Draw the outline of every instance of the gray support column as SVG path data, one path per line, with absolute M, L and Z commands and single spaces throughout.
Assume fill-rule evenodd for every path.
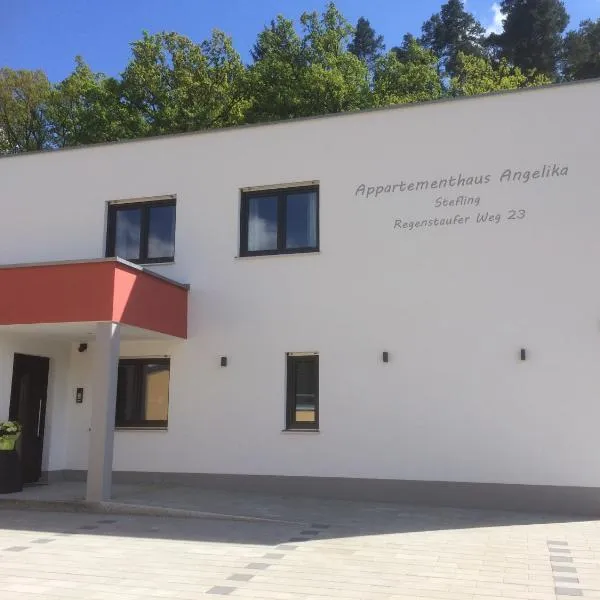
M 120 351 L 120 325 L 109 321 L 108 323 L 98 323 L 96 327 L 96 340 L 93 359 L 92 404 L 91 425 L 88 464 L 86 499 L 93 502 L 109 500 L 111 496 L 114 434 L 116 402 L 118 363 Z

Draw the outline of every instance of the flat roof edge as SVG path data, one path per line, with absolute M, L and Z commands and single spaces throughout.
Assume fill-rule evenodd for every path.
M 137 271 L 142 272 L 165 282 L 181 288 L 187 291 L 191 288 L 190 284 L 182 283 L 152 271 L 145 267 L 118 257 L 109 257 L 105 258 L 81 259 L 36 262 L 22 263 L 0 264 L 0 270 L 20 268 L 25 268 L 48 267 L 65 265 L 86 264 L 111 263 L 116 263 Z
M 553 83 L 545 85 L 496 91 L 482 94 L 468 96 L 446 97 L 419 102 L 415 102 L 330 113 L 265 122 L 251 123 L 214 128 L 134 138 L 130 138 L 91 144 L 4 154 L 0 156 L 0 160 L 28 156 L 36 156 L 60 152 L 91 149 L 130 143 L 139 143 L 189 136 L 228 133 L 254 128 L 279 126 L 306 122 L 321 119 L 340 118 L 387 111 L 414 109 L 464 101 L 471 101 L 515 94 L 544 91 L 582 85 L 600 84 L 600 77 L 582 80 Z

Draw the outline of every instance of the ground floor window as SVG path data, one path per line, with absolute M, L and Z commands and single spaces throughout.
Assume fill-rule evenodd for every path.
M 140 358 L 135 359 L 120 359 L 118 369 L 118 374 L 115 424 L 117 428 L 167 427 L 168 419 L 170 359 Z
M 318 402 L 319 377 L 318 372 L 318 354 L 300 354 L 288 353 L 287 358 L 287 416 L 286 429 L 317 429 L 319 425 Z

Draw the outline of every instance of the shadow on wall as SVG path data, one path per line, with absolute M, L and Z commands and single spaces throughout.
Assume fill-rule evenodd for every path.
M 181 338 L 187 338 L 187 312 L 188 290 L 183 287 L 164 281 L 145 272 L 140 273 L 121 265 L 115 271 L 113 320 L 138 327 L 177 336 Z

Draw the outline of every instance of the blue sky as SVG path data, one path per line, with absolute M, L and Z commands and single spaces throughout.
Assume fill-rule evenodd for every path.
M 199 42 L 209 36 L 212 28 L 222 29 L 233 37 L 235 46 L 245 60 L 258 32 L 278 13 L 295 19 L 305 10 L 322 10 L 326 0 L 0 0 L 0 66 L 31 69 L 40 68 L 46 71 L 52 81 L 63 79 L 72 69 L 74 55 L 81 54 L 94 70 L 116 75 L 124 69 L 129 57 L 129 42 L 139 38 L 143 29 L 153 32 L 165 30 L 177 31 Z M 336 4 L 347 18 L 354 24 L 359 16 L 365 16 L 379 33 L 383 34 L 388 48 L 399 43 L 406 32 L 418 34 L 423 21 L 440 8 L 443 0 L 338 0 Z M 583 18 L 600 18 L 600 0 L 565 0 L 571 18 L 570 28 L 575 28 Z M 494 19 L 493 0 L 467 0 L 467 6 L 486 27 L 492 27 Z

